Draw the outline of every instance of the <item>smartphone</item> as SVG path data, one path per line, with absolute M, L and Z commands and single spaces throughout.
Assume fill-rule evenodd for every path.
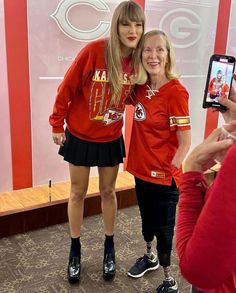
M 235 57 L 231 56 L 215 54 L 210 57 L 208 72 L 204 94 L 203 104 L 203 108 L 213 107 L 221 109 L 226 111 L 226 107 L 222 105 L 217 101 L 219 97 L 223 98 L 228 99 L 232 83 L 233 75 L 235 67 Z

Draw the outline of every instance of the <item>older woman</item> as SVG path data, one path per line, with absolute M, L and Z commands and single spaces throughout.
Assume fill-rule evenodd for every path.
M 135 278 L 141 277 L 148 271 L 157 269 L 160 263 L 164 270 L 164 282 L 158 287 L 156 292 L 179 292 L 177 283 L 170 271 L 172 244 L 175 223 L 176 205 L 178 201 L 178 188 L 181 171 L 181 165 L 190 145 L 190 123 L 188 105 L 188 93 L 178 79 L 177 75 L 173 73 L 173 51 L 169 39 L 163 31 L 155 30 L 145 34 L 142 42 L 141 51 L 142 66 L 139 71 L 138 82 L 142 85 L 137 85 L 131 100 L 135 107 L 133 125 L 128 159 L 127 170 L 135 176 L 135 188 L 142 221 L 142 231 L 143 237 L 146 242 L 147 252 L 137 260 L 128 272 L 129 276 Z M 151 242 L 156 236 L 158 259 L 151 249 Z

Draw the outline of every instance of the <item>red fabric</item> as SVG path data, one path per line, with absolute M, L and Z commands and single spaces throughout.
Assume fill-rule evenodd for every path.
M 200 288 L 205 293 L 229 293 L 236 292 L 236 183 L 236 174 L 235 170 L 236 160 L 236 145 L 233 145 L 228 152 L 223 162 L 220 170 L 212 186 L 208 189 L 202 174 L 197 172 L 188 172 L 183 174 L 180 187 L 180 199 L 178 211 L 177 226 L 177 251 L 180 259 L 179 264 L 183 276 L 193 285 Z
M 67 126 L 70 132 L 78 138 L 89 141 L 103 142 L 115 140 L 122 135 L 124 104 L 124 100 L 129 94 L 132 87 L 130 80 L 132 66 L 130 57 L 123 59 L 123 89 L 121 98 L 119 102 L 112 101 L 108 86 L 108 81 L 109 77 L 105 62 L 105 52 L 106 40 L 100 40 L 90 43 L 81 50 L 73 63 L 67 72 L 63 81 L 59 87 L 54 106 L 52 115 L 50 116 L 49 120 L 54 132 L 60 133 L 64 131 L 63 125 L 66 119 Z
M 163 86 L 153 96 L 147 85 L 135 86 L 135 95 L 132 102 L 135 106 L 132 132 L 127 167 L 128 171 L 135 176 L 149 182 L 166 185 L 171 185 L 172 177 L 174 177 L 178 185 L 179 180 L 182 170 L 171 167 L 171 163 L 178 147 L 178 142 L 176 134 L 176 130 L 183 130 L 190 129 L 189 113 L 188 108 L 188 93 L 178 80 L 172 80 Z
M 219 97 L 224 98 L 228 98 L 229 94 L 229 86 L 225 83 L 222 87 L 221 92 L 221 96 Z
M 221 78 L 218 82 L 218 79 L 214 77 L 210 82 L 209 85 L 208 92 L 215 95 L 218 94 L 220 94 L 220 91 L 223 84 L 222 80 Z
M 208 90 L 209 93 L 213 94 L 217 94 L 222 98 L 228 98 L 229 92 L 229 86 L 225 83 L 222 82 L 224 81 L 217 81 L 216 77 L 215 79 L 214 77 L 210 82 Z

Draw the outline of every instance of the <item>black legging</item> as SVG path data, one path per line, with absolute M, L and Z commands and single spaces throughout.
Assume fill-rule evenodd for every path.
M 142 233 L 145 241 L 149 242 L 153 240 L 155 235 L 157 239 L 157 248 L 158 256 L 161 266 L 165 267 L 170 265 L 170 259 L 172 247 L 172 243 L 174 232 L 176 209 L 179 193 L 174 180 L 172 182 L 171 186 L 156 184 L 145 181 L 135 177 L 135 181 L 136 185 L 135 187 L 137 199 L 140 211 L 142 222 Z

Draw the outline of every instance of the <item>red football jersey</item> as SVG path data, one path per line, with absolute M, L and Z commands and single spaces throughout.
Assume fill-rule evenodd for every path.
M 178 142 L 176 132 L 178 130 L 190 130 L 190 121 L 188 105 L 188 93 L 182 84 L 177 80 L 170 80 L 167 84 L 163 85 L 158 91 L 153 91 L 147 84 L 135 86 L 134 105 L 135 105 L 134 116 L 127 167 L 127 170 L 135 176 L 146 181 L 152 182 L 157 184 L 170 185 L 173 176 L 178 186 L 180 176 L 182 172 L 181 168 L 177 169 L 171 166 L 172 160 L 178 147 Z

